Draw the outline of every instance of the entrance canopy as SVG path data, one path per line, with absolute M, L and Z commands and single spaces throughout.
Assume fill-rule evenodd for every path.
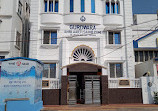
M 68 68 L 69 70 L 69 72 L 98 72 L 98 69 L 103 69 L 101 68 L 106 69 L 107 69 L 107 68 L 101 65 L 90 62 L 76 62 L 78 63 L 73 63 L 62 67 L 62 70 L 64 68 Z

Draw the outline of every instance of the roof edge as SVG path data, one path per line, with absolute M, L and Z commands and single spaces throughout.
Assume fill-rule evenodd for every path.
M 64 68 L 72 65 L 84 63 L 85 64 L 93 65 L 101 67 L 105 69 L 107 69 L 107 67 L 97 64 L 88 62 L 78 62 L 70 64 L 69 64 L 62 67 L 60 68 L 63 69 Z
M 43 64 L 40 60 L 36 59 L 29 58 L 23 57 L 14 57 L 12 58 L 0 59 L 0 61 L 7 61 L 12 60 L 21 59 L 26 60 L 35 61 L 43 65 Z
M 133 41 L 138 41 L 149 36 L 149 35 L 153 34 L 158 31 L 158 29 L 155 30 L 149 33 L 144 36 L 139 38 L 136 40 Z

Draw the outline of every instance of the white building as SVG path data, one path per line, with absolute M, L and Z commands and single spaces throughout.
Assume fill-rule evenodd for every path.
M 134 27 L 132 27 L 133 31 L 133 37 L 134 41 L 133 42 L 135 58 L 135 77 L 137 78 L 141 78 L 142 89 L 142 93 L 143 103 L 146 104 L 153 104 L 154 102 L 154 92 L 157 92 L 158 90 L 158 78 L 157 80 L 158 74 L 158 64 L 157 60 L 158 54 L 158 24 L 157 15 L 155 14 L 138 14 L 134 15 Z
M 0 58 L 4 58 L 15 57 L 23 56 L 24 54 L 24 52 L 26 53 L 28 53 L 24 51 L 23 51 L 24 45 L 25 44 L 20 41 L 24 40 L 22 41 L 26 40 L 27 37 L 29 37 L 28 29 L 29 27 L 26 22 L 29 18 L 30 4 L 30 0 L 0 0 L 0 40 L 1 38 L 0 45 Z
M 152 63 L 151 60 L 152 61 L 156 60 L 152 58 L 158 58 L 158 24 L 157 15 L 155 14 L 138 14 L 134 15 L 134 22 L 135 26 L 131 28 L 133 29 L 133 35 L 134 39 L 133 43 L 135 56 L 135 63 L 137 68 L 136 69 L 136 77 L 140 77 L 141 76 L 148 71 L 147 70 L 153 73 L 151 74 L 152 75 L 156 75 L 158 74 L 154 73 L 153 72 L 155 70 L 152 68 L 146 68 L 146 70 L 145 70 L 141 70 L 146 66 L 150 66 L 149 67 L 152 65 L 147 65 L 150 61 L 150 63 Z M 142 69 L 139 68 L 142 66 Z M 149 62 L 145 62 L 148 61 L 149 61 Z M 140 65 L 143 64 L 145 65 Z M 141 71 L 141 74 L 140 73 Z
M 134 22 L 135 26 L 131 29 L 133 29 L 134 48 L 135 54 L 135 60 L 136 64 L 138 64 L 149 60 L 153 58 L 158 57 L 158 40 L 157 42 L 158 34 L 158 24 L 157 15 L 155 14 L 138 14 L 134 15 Z
M 44 104 L 58 104 L 61 100 L 61 104 L 92 103 L 100 103 L 104 104 L 113 103 L 141 103 L 141 90 L 139 87 L 139 80 L 135 80 L 135 75 L 133 47 L 132 29 L 131 26 L 133 24 L 132 9 L 132 0 L 31 0 L 31 11 L 30 20 L 31 24 L 30 45 L 30 53 L 29 57 L 38 59 L 45 63 L 44 68 L 43 81 L 44 89 L 50 89 L 48 90 L 43 90 L 44 100 Z M 56 81 L 61 81 L 61 89 L 57 90 L 58 91 L 53 93 L 60 96 L 48 95 L 47 91 L 53 91 L 55 83 L 59 83 Z M 127 95 L 132 95 L 137 94 L 136 96 L 132 98 Z M 51 102 L 56 100 L 56 103 Z M 122 91 L 126 94 L 121 93 Z M 60 90 L 62 92 L 59 94 Z M 53 99 L 50 98 L 53 96 Z

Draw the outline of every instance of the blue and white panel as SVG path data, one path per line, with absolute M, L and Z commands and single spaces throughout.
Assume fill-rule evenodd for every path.
M 5 99 L 14 98 L 29 98 L 31 104 L 35 104 L 33 103 L 41 100 L 41 97 L 39 98 L 36 94 L 36 97 L 34 97 L 35 93 L 39 93 L 39 95 L 38 96 L 41 96 L 41 91 L 40 86 L 41 88 L 41 84 L 42 72 L 42 68 L 37 68 L 42 66 L 38 65 L 40 66 L 36 65 L 37 62 L 33 61 L 30 61 L 21 59 L 18 59 L 16 60 L 2 61 L 1 71 L 0 84 L 0 104 L 5 104 L 3 103 Z

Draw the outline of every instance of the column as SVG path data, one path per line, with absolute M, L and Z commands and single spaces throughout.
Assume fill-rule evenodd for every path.
M 67 67 L 66 67 L 62 69 L 62 73 L 61 82 L 61 105 L 67 105 L 67 90 L 68 80 L 67 71 Z
M 110 7 L 109 5 L 110 9 L 110 13 L 108 14 L 111 14 L 111 0 L 109 0 Z
M 102 1 L 103 7 L 103 14 L 106 14 L 106 0 L 104 1 Z
M 108 76 L 107 69 L 103 68 L 102 67 L 102 71 L 101 82 L 101 90 L 102 88 L 101 93 L 102 97 L 101 100 L 101 104 L 108 104 L 109 102 L 109 95 L 108 82 Z
M 74 0 L 74 12 L 76 13 L 80 13 L 81 12 L 80 9 L 81 5 L 81 1 L 79 0 Z
M 91 0 L 85 0 L 85 13 L 91 13 Z
M 108 81 L 108 76 L 106 75 L 102 75 L 101 78 L 101 90 L 102 88 L 101 93 L 102 97 L 101 98 L 101 104 L 105 104 L 103 105 L 108 104 L 109 104 L 109 94 Z
M 53 11 L 51 12 L 55 12 L 55 0 L 53 0 Z
M 67 67 L 66 67 L 62 69 L 62 76 L 67 76 Z
M 103 68 L 102 69 L 102 75 L 108 75 L 108 73 L 107 69 Z

